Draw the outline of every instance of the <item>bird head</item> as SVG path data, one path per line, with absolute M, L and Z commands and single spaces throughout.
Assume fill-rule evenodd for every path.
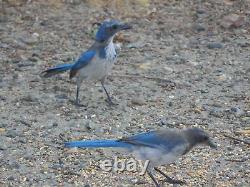
M 96 34 L 95 40 L 99 42 L 106 42 L 110 40 L 114 35 L 120 31 L 129 29 L 133 28 L 129 25 L 124 23 L 122 23 L 116 20 L 112 20 L 108 21 L 104 21 L 100 26 Z
M 185 135 L 186 133 L 187 138 L 190 142 L 192 145 L 203 144 L 210 146 L 211 148 L 215 148 L 217 147 L 216 144 L 214 144 L 208 134 L 203 130 L 199 128 L 189 128 L 188 130 L 187 128 Z

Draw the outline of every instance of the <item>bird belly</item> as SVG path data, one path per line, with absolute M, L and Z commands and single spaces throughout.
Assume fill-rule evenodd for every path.
M 141 147 L 137 148 L 133 151 L 133 155 L 138 159 L 143 160 L 147 160 L 151 161 L 148 163 L 153 167 L 170 164 L 174 162 L 176 160 L 182 155 L 185 150 L 185 146 L 178 146 L 169 151 L 168 149 L 168 151 L 163 148 L 159 147 L 155 148 L 149 147 Z
M 96 58 L 92 60 L 92 62 L 80 70 L 78 76 L 77 74 L 78 79 L 82 80 L 91 81 L 95 81 L 93 82 L 99 81 L 105 79 L 111 70 L 115 61 L 115 59 L 111 61 L 111 60 L 104 59 L 100 58 Z

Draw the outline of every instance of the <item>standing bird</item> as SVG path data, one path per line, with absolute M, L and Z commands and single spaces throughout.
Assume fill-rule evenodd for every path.
M 216 148 L 216 146 L 211 140 L 208 134 L 199 128 L 187 128 L 182 130 L 178 129 L 167 129 L 147 132 L 129 137 L 116 140 L 96 140 L 74 141 L 65 143 L 65 147 L 72 148 L 72 147 L 85 148 L 115 147 L 124 148 L 130 153 L 132 153 L 137 159 L 144 160 L 149 160 L 149 164 L 147 169 L 147 173 L 153 181 L 156 186 L 159 187 L 159 184 L 153 175 L 151 171 L 156 171 L 165 177 L 167 182 L 174 184 L 184 184 L 185 182 L 178 180 L 173 179 L 168 176 L 156 167 L 165 164 L 169 164 L 173 162 L 183 155 L 187 153 L 195 146 L 199 144 L 203 144 L 208 145 L 213 148 Z
M 94 44 L 85 52 L 81 55 L 75 63 L 71 64 L 63 64 L 43 71 L 44 77 L 50 77 L 56 74 L 64 72 L 68 70 L 70 71 L 70 78 L 76 77 L 77 88 L 76 91 L 76 99 L 75 101 L 76 105 L 79 105 L 79 94 L 80 86 L 83 80 L 90 81 L 100 81 L 103 88 L 107 96 L 108 102 L 109 104 L 113 104 L 113 103 L 104 85 L 105 80 L 112 68 L 116 60 L 117 53 L 113 41 L 113 39 L 116 33 L 123 30 L 131 29 L 132 27 L 127 24 L 123 24 L 116 20 L 112 20 L 110 21 L 105 21 L 100 25 L 99 29 L 96 34 Z

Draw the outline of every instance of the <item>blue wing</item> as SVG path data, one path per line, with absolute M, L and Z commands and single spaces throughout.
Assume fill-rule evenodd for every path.
M 143 146 L 155 148 L 158 147 L 162 147 L 166 150 L 170 150 L 175 147 L 184 143 L 186 143 L 186 141 L 179 133 L 172 131 L 166 131 L 160 132 L 156 131 L 152 131 L 150 132 L 144 133 L 133 136 L 126 138 L 121 139 L 120 141 L 132 144 L 136 146 Z
M 74 77 L 78 71 L 80 69 L 84 67 L 92 60 L 96 53 L 96 51 L 86 51 L 88 52 L 83 53 L 75 63 L 72 67 L 70 71 L 70 78 Z

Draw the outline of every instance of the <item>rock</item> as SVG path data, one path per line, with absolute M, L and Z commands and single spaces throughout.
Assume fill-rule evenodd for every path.
M 144 98 L 140 97 L 136 97 L 131 100 L 131 104 L 136 105 L 142 106 L 143 105 L 147 103 L 145 102 Z
M 205 10 L 201 9 L 197 9 L 196 12 L 198 14 L 205 14 L 207 12 Z
M 26 138 L 22 137 L 20 138 L 19 138 L 18 142 L 25 144 L 27 143 L 27 142 Z
M 243 112 L 240 108 L 236 107 L 232 107 L 230 110 L 231 112 L 235 114 L 235 116 L 237 116 L 238 117 L 243 115 L 244 114 L 244 110 Z
M 62 168 L 62 165 L 57 163 L 53 164 L 49 167 L 52 169 L 56 170 Z
M 199 48 L 200 43 L 199 39 L 195 38 L 191 38 L 189 41 L 187 46 L 190 48 Z
M 230 28 L 237 28 L 242 26 L 242 24 L 243 26 L 245 22 L 245 18 L 246 17 L 235 14 L 229 14 L 231 15 L 227 15 L 223 17 L 221 22 L 220 25 L 225 28 L 227 29 Z
M 14 130 L 9 130 L 8 132 L 7 130 L 6 137 L 14 138 L 19 135 L 18 134 L 15 130 Z
M 223 110 L 219 108 L 214 107 L 210 110 L 209 115 L 211 115 L 215 117 L 219 117 L 220 118 L 224 116 L 224 111 Z
M 8 165 L 9 165 L 10 168 L 15 169 L 19 169 L 20 168 L 20 164 L 15 161 L 10 161 Z
M 23 37 L 19 39 L 20 41 L 28 45 L 32 45 L 38 42 L 39 40 L 39 34 L 35 33 L 34 33 L 30 36 L 24 35 Z
M 29 95 L 22 97 L 24 98 L 21 98 L 22 101 L 29 102 L 37 102 L 40 100 L 33 94 L 27 94 Z
M 55 127 L 59 126 L 58 125 L 58 123 L 57 122 L 53 122 L 52 126 Z
M 221 43 L 213 42 L 215 43 L 210 43 L 207 45 L 208 49 L 219 49 L 223 48 L 223 45 Z
M 30 60 L 32 62 L 37 62 L 38 60 L 38 58 L 36 57 L 29 57 L 28 60 Z
M 205 27 L 199 24 L 194 24 L 192 28 L 196 31 L 199 32 L 205 31 L 206 30 Z
M 18 65 L 19 68 L 32 66 L 36 65 L 29 61 L 24 61 L 19 63 L 18 64 Z
M 0 150 L 7 150 L 7 148 L 8 148 L 6 144 L 0 144 Z
M 0 127 L 0 133 L 5 132 L 5 128 L 2 128 Z M 1 126 L 1 125 L 0 125 Z
M 6 179 L 9 180 L 15 180 L 14 176 L 10 176 Z

